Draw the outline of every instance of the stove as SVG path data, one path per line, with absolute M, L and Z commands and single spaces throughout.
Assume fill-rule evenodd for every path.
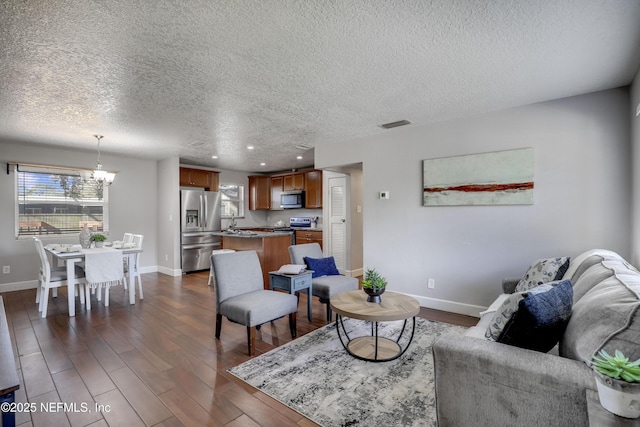
M 294 229 L 306 228 L 310 228 L 311 227 L 311 223 L 312 221 L 310 217 L 291 217 L 290 220 L 290 227 Z

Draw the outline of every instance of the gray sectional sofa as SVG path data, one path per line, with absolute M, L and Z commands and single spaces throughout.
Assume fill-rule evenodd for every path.
M 563 279 L 571 280 L 573 291 L 573 304 L 570 318 L 558 344 L 547 353 L 517 347 L 486 339 L 485 334 L 505 296 L 500 297 L 482 316 L 477 326 L 469 329 L 464 337 L 442 336 L 433 346 L 437 414 L 439 426 L 584 426 L 589 425 L 585 390 L 596 390 L 594 375 L 588 364 L 594 354 L 603 348 L 612 354 L 617 348 L 634 361 L 640 357 L 640 273 L 616 253 L 604 250 L 590 250 L 572 259 Z M 503 290 L 506 295 L 513 293 L 517 282 L 506 280 L 503 284 Z

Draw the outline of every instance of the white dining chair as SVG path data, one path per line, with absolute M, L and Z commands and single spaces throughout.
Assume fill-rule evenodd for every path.
M 49 290 L 68 285 L 67 278 L 66 268 L 52 268 L 44 249 L 42 241 L 34 236 L 36 248 L 41 262 L 38 281 L 38 287 L 36 293 L 36 298 L 38 305 L 38 309 L 41 313 L 41 317 L 45 318 L 47 314 L 49 294 Z M 75 268 L 76 289 L 76 295 L 79 296 L 81 303 L 84 303 L 85 296 L 84 293 L 84 285 L 85 283 L 83 270 L 77 267 Z
M 134 234 L 125 232 L 123 236 L 122 244 L 129 243 L 133 243 L 134 239 Z M 125 273 L 128 271 L 128 257 L 124 257 L 126 258 L 123 258 L 123 266 Z M 127 284 L 126 279 L 124 283 L 124 288 L 127 289 Z
M 127 277 L 128 279 L 129 268 L 133 268 L 134 275 L 133 280 L 135 282 L 130 285 L 135 286 L 136 278 L 138 285 L 138 291 L 140 299 L 143 299 L 143 294 L 141 277 L 140 270 L 140 253 L 136 253 L 134 256 L 134 262 L 132 266 L 129 266 L 128 263 L 125 263 L 125 284 L 124 286 L 127 290 Z M 132 234 L 132 239 L 131 243 L 135 243 L 135 249 L 142 249 L 143 239 L 144 241 L 144 236 L 139 234 Z

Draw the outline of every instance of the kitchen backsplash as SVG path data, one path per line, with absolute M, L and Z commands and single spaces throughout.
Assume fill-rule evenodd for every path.
M 269 211 L 267 215 L 267 225 L 273 226 L 279 220 L 284 221 L 285 225 L 289 226 L 289 219 L 292 217 L 318 217 L 318 227 L 322 227 L 322 209 L 288 209 L 290 210 L 278 211 Z
M 253 211 L 245 210 L 245 218 L 236 218 L 236 227 L 251 227 L 274 226 L 277 221 L 281 220 L 288 226 L 290 217 L 318 217 L 318 227 L 322 227 L 322 209 L 288 209 L 290 210 L 276 211 Z M 222 229 L 228 228 L 230 220 L 226 218 L 222 218 Z

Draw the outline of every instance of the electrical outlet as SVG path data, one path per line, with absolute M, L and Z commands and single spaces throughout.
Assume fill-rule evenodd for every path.
M 431 289 L 435 289 L 435 280 L 431 278 L 429 278 L 428 281 L 428 288 Z
M 10 272 L 10 266 L 6 265 L 8 266 L 3 266 L 2 269 L 3 274 L 9 274 Z
M 168 261 L 168 254 L 165 254 L 165 261 Z

